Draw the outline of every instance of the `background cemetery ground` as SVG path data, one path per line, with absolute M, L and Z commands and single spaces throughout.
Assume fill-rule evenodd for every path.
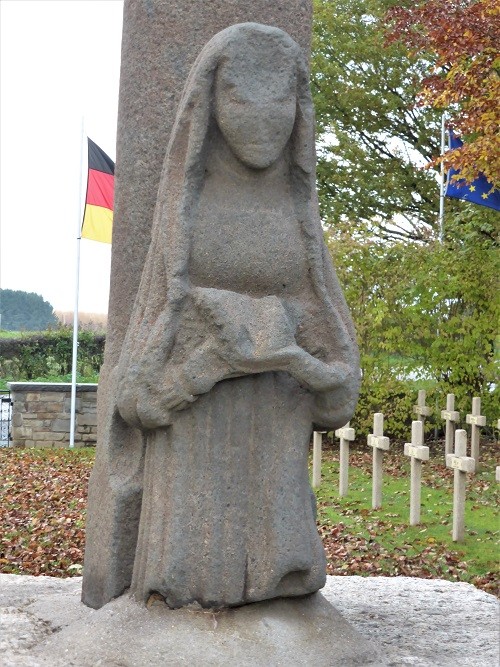
M 409 459 L 403 455 L 403 443 L 391 443 L 391 450 L 384 455 L 383 506 L 378 510 L 371 510 L 371 453 L 362 438 L 351 446 L 348 495 L 342 499 L 338 494 L 339 443 L 329 446 L 325 438 L 323 447 L 322 483 L 318 490 L 318 525 L 328 557 L 328 573 L 339 575 L 401 575 L 469 582 L 486 591 L 498 595 L 498 539 L 500 534 L 498 516 L 499 487 L 494 480 L 495 450 L 497 445 L 494 441 L 484 442 L 481 447 L 483 466 L 477 475 L 468 475 L 465 543 L 457 545 L 451 541 L 453 472 L 445 467 L 443 458 L 444 442 L 431 442 L 431 459 L 423 465 L 422 521 L 419 526 L 409 528 Z M 3 497 L 0 507 L 0 525 L 9 527 L 9 532 L 4 532 L 0 555 L 0 572 L 64 577 L 81 574 L 85 535 L 85 519 L 87 484 L 94 457 L 94 449 L 65 450 L 0 450 L 0 475 Z
M 376 511 L 371 508 L 371 488 L 372 455 L 366 446 L 358 442 L 351 449 L 349 473 L 349 494 L 344 498 L 338 497 L 338 479 L 339 459 L 337 446 L 323 449 L 323 481 L 317 491 L 319 524 L 322 528 L 324 543 L 329 555 L 329 574 L 376 574 L 414 576 L 468 581 L 485 590 L 498 594 L 498 580 L 498 541 L 500 534 L 497 508 L 499 493 L 495 480 L 495 453 L 497 445 L 492 440 L 482 447 L 483 466 L 477 475 L 467 475 L 466 528 L 465 542 L 458 545 L 451 540 L 453 500 L 453 471 L 445 466 L 443 454 L 444 442 L 430 442 L 431 456 L 429 462 L 423 464 L 422 481 L 422 509 L 420 525 L 409 527 L 410 499 L 410 461 L 403 454 L 403 443 L 392 442 L 390 451 L 384 454 L 382 507 Z M 338 561 L 343 554 L 347 559 Z M 347 536 L 345 548 L 342 543 Z

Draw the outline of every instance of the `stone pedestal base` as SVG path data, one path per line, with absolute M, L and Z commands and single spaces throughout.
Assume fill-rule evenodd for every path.
M 148 609 L 125 594 L 96 611 L 86 607 L 68 595 L 55 595 L 49 593 L 45 595 L 33 594 L 34 601 L 29 606 L 29 614 L 38 618 L 38 626 L 32 628 L 32 647 L 28 654 L 9 664 L 16 665 L 62 667 L 70 664 L 85 667 L 104 665 L 108 667 L 155 667 L 187 665 L 195 667 L 219 667 L 294 666 L 305 665 L 350 667 L 356 665 L 386 665 L 374 640 L 364 639 L 320 593 L 302 598 L 277 599 L 217 612 L 193 609 L 170 610 L 162 601 L 150 600 Z M 49 634 L 50 626 L 57 629 Z
M 95 665 L 98 658 L 103 665 L 125 665 L 147 667 L 170 665 L 252 667 L 256 666 L 327 665 L 347 667 L 353 665 L 385 665 L 373 643 L 363 637 L 319 594 L 303 599 L 282 599 L 258 603 L 231 610 L 214 613 L 194 610 L 171 610 L 162 602 L 154 602 L 148 610 L 126 596 L 114 601 L 97 612 L 83 624 L 75 623 L 48 641 L 40 653 L 45 657 L 57 655 L 72 657 L 79 666 Z
M 147 610 L 125 596 L 96 611 L 80 603 L 81 578 L 65 579 L 0 574 L 0 661 L 3 667 L 67 667 L 162 667 L 170 665 L 197 667 L 220 665 L 263 667 L 333 666 L 372 665 L 428 667 L 492 667 L 499 664 L 498 635 L 499 607 L 496 598 L 467 584 L 399 577 L 391 578 L 329 577 L 323 594 L 307 598 L 270 601 L 220 613 L 189 610 L 172 611 L 156 601 Z

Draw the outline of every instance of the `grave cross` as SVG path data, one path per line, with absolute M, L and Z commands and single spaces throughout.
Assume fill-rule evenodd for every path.
M 454 406 L 455 398 L 454 394 L 447 394 L 446 409 L 441 411 L 441 418 L 446 420 L 445 433 L 445 457 L 452 453 L 453 449 L 453 441 L 455 426 L 455 422 L 459 421 L 459 412 L 454 410 Z
M 472 414 L 466 414 L 466 423 L 471 424 L 471 457 L 476 461 L 476 470 L 479 468 L 479 451 L 480 427 L 486 425 L 486 417 L 481 415 L 481 399 L 478 397 L 473 397 L 472 402 Z
M 313 462 L 312 483 L 312 487 L 315 488 L 319 487 L 321 483 L 321 470 L 322 448 L 322 435 L 327 431 L 314 431 L 313 438 Z
M 372 501 L 372 509 L 380 508 L 382 504 L 382 474 L 383 452 L 389 450 L 389 438 L 383 435 L 383 424 L 384 418 L 383 413 L 375 413 L 373 417 L 373 434 L 368 434 L 368 445 L 373 448 Z
M 467 435 L 465 430 L 460 429 L 455 432 L 455 453 L 446 455 L 446 466 L 454 469 L 454 488 L 453 511 L 453 528 L 452 539 L 459 542 L 463 541 L 465 532 L 464 527 L 465 501 L 466 474 L 474 472 L 475 468 L 475 462 L 473 458 L 467 456 Z
M 419 390 L 418 393 L 417 405 L 413 406 L 413 411 L 417 416 L 418 420 L 424 423 L 426 417 L 432 413 L 432 409 L 425 404 L 426 400 L 426 390 Z
M 429 447 L 423 445 L 423 421 L 412 421 L 412 430 L 411 443 L 404 444 L 404 454 L 411 457 L 410 503 L 410 525 L 416 525 L 420 522 L 421 500 L 421 483 L 422 461 L 429 461 Z
M 354 429 L 350 427 L 350 421 L 345 426 L 335 431 L 335 436 L 340 438 L 340 460 L 339 483 L 339 496 L 346 496 L 348 489 L 348 477 L 349 455 L 349 442 L 355 440 L 355 433 Z

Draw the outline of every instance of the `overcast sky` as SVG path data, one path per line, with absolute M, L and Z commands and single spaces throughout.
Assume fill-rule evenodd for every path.
M 86 132 L 114 161 L 115 153 L 123 1 L 117 0 L 0 0 L 1 51 L 0 56 L 0 148 L 1 152 L 0 193 L 0 287 L 39 293 L 58 310 L 72 310 L 74 305 L 76 240 L 79 217 L 80 141 L 82 115 L 85 121 Z M 81 240 L 80 312 L 106 312 L 109 292 L 110 245 Z

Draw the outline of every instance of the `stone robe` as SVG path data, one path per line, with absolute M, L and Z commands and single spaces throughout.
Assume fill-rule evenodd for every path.
M 131 593 L 144 602 L 156 592 L 173 608 L 195 603 L 217 609 L 277 597 L 309 594 L 324 586 L 326 560 L 315 524 L 315 500 L 309 484 L 307 466 L 308 446 L 314 425 L 336 428 L 350 420 L 359 389 L 359 366 L 353 327 L 323 239 L 315 191 L 313 113 L 305 61 L 298 45 L 279 29 L 244 23 L 221 32 L 204 47 L 188 79 L 170 142 L 158 196 L 152 241 L 121 357 L 113 377 L 117 401 L 108 423 L 118 432 L 126 425 L 142 430 L 145 452 L 138 536 L 133 561 Z M 290 131 L 279 144 L 280 123 L 291 121 Z M 292 117 L 283 116 L 283 105 L 290 107 L 293 93 Z

